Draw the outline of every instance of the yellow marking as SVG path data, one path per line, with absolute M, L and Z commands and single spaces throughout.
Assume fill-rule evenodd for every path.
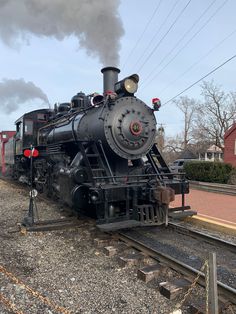
M 228 220 L 226 220 L 219 218 L 203 214 L 198 214 L 198 216 L 202 216 L 210 218 L 209 219 L 221 221 L 225 222 L 231 225 L 235 225 L 236 227 L 236 223 L 232 222 Z
M 192 217 L 187 217 L 185 220 L 191 223 L 205 227 L 211 230 L 223 232 L 223 233 L 231 235 L 236 236 L 236 226 L 231 225 L 229 224 L 221 223 L 215 220 L 208 219 L 200 216 L 194 216 Z

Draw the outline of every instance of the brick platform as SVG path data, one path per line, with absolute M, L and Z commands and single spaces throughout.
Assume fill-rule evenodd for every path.
M 199 217 L 204 217 L 208 219 L 214 220 L 222 223 L 231 225 L 236 227 L 236 196 L 232 196 L 228 195 L 214 193 L 191 189 L 190 193 L 186 197 L 186 205 L 190 205 L 192 209 L 197 211 Z M 170 204 L 171 206 L 176 207 L 181 205 L 181 196 L 177 195 L 175 201 Z

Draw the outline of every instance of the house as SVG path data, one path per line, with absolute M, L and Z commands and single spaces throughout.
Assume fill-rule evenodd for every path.
M 1 132 L 0 133 L 0 173 L 5 174 L 6 170 L 5 159 L 5 145 L 8 141 L 11 138 L 15 135 L 15 131 L 3 131 Z
M 204 156 L 205 157 L 200 159 L 202 160 L 209 161 L 218 161 L 222 162 L 223 160 L 223 150 L 219 147 L 216 145 L 212 145 L 205 151 Z
M 178 159 L 188 160 L 193 160 L 210 161 L 215 162 L 213 161 L 223 162 L 223 150 L 219 147 L 216 145 L 210 145 L 212 146 L 208 146 L 208 148 L 203 148 L 195 153 L 187 149 L 182 152 L 179 156 Z
M 236 121 L 226 132 L 224 136 L 224 143 L 225 147 L 224 152 L 224 162 L 229 163 L 235 167 L 236 167 Z

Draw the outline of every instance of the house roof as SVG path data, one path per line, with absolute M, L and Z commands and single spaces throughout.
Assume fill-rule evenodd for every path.
M 236 127 L 236 122 L 234 123 L 233 124 L 225 133 L 224 138 L 225 140 L 231 133 L 235 131 Z
M 197 159 L 197 156 L 189 150 L 186 150 L 184 151 L 180 154 L 179 159 Z
M 219 147 L 215 145 L 211 145 L 207 150 L 207 152 L 222 152 L 222 149 Z

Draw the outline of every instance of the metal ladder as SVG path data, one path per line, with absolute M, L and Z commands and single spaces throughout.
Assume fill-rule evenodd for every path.
M 161 180 L 164 184 L 163 179 L 165 175 L 169 178 L 167 179 L 173 179 L 173 175 L 170 170 L 166 162 L 165 161 L 155 143 L 147 155 L 148 160 L 156 174 L 157 174 L 160 180 Z M 158 166 L 157 162 L 158 162 L 160 166 Z
M 114 176 L 113 174 L 107 158 L 101 142 L 88 141 L 86 142 L 80 142 L 79 144 L 79 148 L 82 154 L 85 165 L 87 169 L 92 182 L 95 186 L 97 180 L 103 181 L 104 182 L 108 182 L 113 181 L 114 183 Z

